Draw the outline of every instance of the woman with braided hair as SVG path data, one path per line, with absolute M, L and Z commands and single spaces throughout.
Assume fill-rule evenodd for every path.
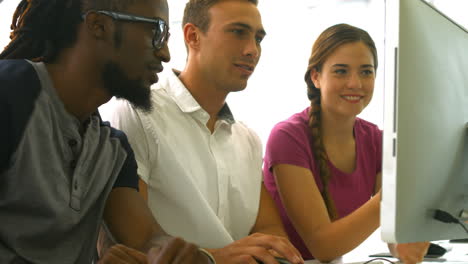
M 355 248 L 374 232 L 379 225 L 381 174 L 382 131 L 375 125 L 357 117 L 370 101 L 373 94 L 376 68 L 378 64 L 377 53 L 374 42 L 366 31 L 346 24 L 337 24 L 323 31 L 314 44 L 305 77 L 311 106 L 275 126 L 268 139 L 264 161 L 264 177 L 265 185 L 275 201 L 291 241 L 301 252 L 305 259 L 315 259 L 326 262 L 336 259 Z M 406 244 L 390 245 L 390 249 L 406 263 L 415 263 L 421 261 L 427 250 L 428 242 Z
M 117 244 L 103 253 L 99 263 L 210 263 L 209 253 L 204 253 L 195 245 L 167 235 L 158 224 L 138 191 L 137 165 L 131 148 L 124 133 L 103 122 L 97 112 L 98 107 L 115 96 L 126 99 L 136 107 L 145 110 L 151 109 L 150 86 L 158 80 L 157 74 L 163 70 L 162 63 L 171 60 L 168 48 L 168 6 L 166 0 L 22 0 L 14 13 L 10 43 L 0 55 L 0 167 L 0 263 L 44 263 L 51 264 L 74 263 L 92 263 L 95 257 L 98 232 L 103 220 Z

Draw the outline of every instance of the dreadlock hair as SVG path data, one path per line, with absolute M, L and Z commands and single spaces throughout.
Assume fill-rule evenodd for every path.
M 0 59 L 27 59 L 35 61 L 53 62 L 62 50 L 70 47 L 76 42 L 79 24 L 82 22 L 82 14 L 89 10 L 99 10 L 120 11 L 124 10 L 127 6 L 139 0 L 21 0 L 13 16 L 10 37 L 11 41 L 0 54 Z
M 211 7 L 217 3 L 224 0 L 189 0 L 185 7 L 183 16 L 182 27 L 186 25 L 187 23 L 191 23 L 197 26 L 202 32 L 206 32 L 208 30 L 210 22 L 210 17 L 208 12 Z M 244 0 L 251 3 L 258 6 L 258 0 Z
M 320 35 L 313 45 L 311 57 L 310 56 L 307 70 L 305 74 L 305 81 L 307 85 L 307 94 L 311 104 L 309 115 L 309 125 L 311 133 L 311 149 L 314 155 L 314 159 L 318 164 L 320 177 L 322 184 L 322 189 L 321 194 L 326 205 L 329 216 L 331 220 L 337 219 L 338 215 L 334 202 L 330 194 L 328 186 L 330 180 L 332 176 L 328 164 L 328 160 L 321 133 L 321 96 L 320 89 L 317 89 L 311 79 L 311 72 L 313 69 L 320 73 L 326 60 L 336 49 L 342 45 L 355 42 L 363 42 L 369 49 L 373 56 L 375 70 L 378 66 L 377 51 L 374 42 L 367 32 L 359 28 L 346 24 L 338 24 L 328 28 L 323 32 Z

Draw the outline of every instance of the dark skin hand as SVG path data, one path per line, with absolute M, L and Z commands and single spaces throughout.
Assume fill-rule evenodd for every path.
M 167 242 L 163 248 L 158 247 L 153 247 L 148 253 L 148 264 L 156 264 L 169 263 L 173 264 L 194 263 L 206 264 L 210 263 L 209 258 L 199 251 L 197 246 L 193 244 L 185 242 L 185 241 L 179 238 L 173 238 L 165 241 Z
M 201 253 L 196 245 L 189 243 L 187 243 L 183 240 L 179 238 L 172 238 L 165 240 L 165 244 L 160 247 L 154 247 L 149 251 L 147 255 L 139 251 L 120 244 L 115 245 L 108 249 L 105 254 L 97 264 L 170 264 L 181 264 L 185 263 L 204 264 L 210 263 L 208 258 Z
M 114 188 L 108 198 L 104 214 L 104 218 L 107 226 L 117 242 L 125 245 L 115 245 L 104 251 L 104 255 L 101 261 L 111 261 L 98 263 L 132 263 L 171 264 L 187 263 L 188 264 L 210 264 L 209 258 L 198 250 L 198 246 L 192 243 L 187 242 L 180 238 L 170 236 L 165 233 L 156 221 L 142 196 L 135 189 L 129 188 Z M 146 251 L 148 254 L 141 253 Z
M 131 264 L 139 264 L 148 263 L 147 256 L 139 251 L 125 246 L 120 244 L 117 244 L 108 249 L 103 257 L 99 260 L 98 264 L 122 264 L 126 263 Z

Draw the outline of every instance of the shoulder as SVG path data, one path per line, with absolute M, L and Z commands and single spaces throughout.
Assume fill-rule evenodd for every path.
M 293 115 L 287 119 L 276 124 L 272 129 L 270 135 L 270 139 L 276 139 L 279 137 L 286 137 L 284 136 L 295 138 L 297 139 L 300 138 L 303 140 L 309 137 L 308 116 L 307 111 L 308 113 L 308 108 L 303 111 Z
M 138 190 L 138 177 L 137 172 L 138 168 L 134 153 L 124 132 L 115 128 L 110 126 L 109 122 L 105 122 L 101 121 L 101 127 L 104 127 L 110 130 L 110 139 L 116 139 L 120 144 L 121 149 L 123 149 L 127 155 L 123 163 L 116 180 L 114 183 L 113 188 L 122 187 L 127 187 L 132 188 Z
M 310 130 L 308 126 L 308 108 L 275 125 L 271 132 L 266 145 L 264 161 L 266 168 L 271 169 L 276 164 L 289 164 L 309 169 L 311 168 L 312 156 L 310 145 Z
M 120 144 L 121 148 L 125 151 L 127 155 L 127 159 L 132 165 L 136 163 L 133 149 L 130 144 L 127 136 L 126 133 L 121 130 L 114 127 L 107 121 L 103 121 L 101 120 L 100 124 L 101 128 L 109 129 L 109 137 L 112 141 L 112 139 L 117 140 Z
M 166 97 L 171 97 L 170 94 L 175 93 L 179 93 L 183 90 L 187 90 L 185 86 L 179 78 L 177 73 L 172 70 L 167 70 L 169 71 L 164 71 L 158 75 L 159 79 L 157 83 L 156 83 L 151 86 L 152 94 L 155 95 L 160 95 L 157 97 L 153 96 L 153 100 L 157 100 L 163 99 L 159 96 Z
M 382 136 L 382 130 L 376 125 L 368 121 L 358 118 L 357 117 L 355 127 L 357 131 L 357 132 L 371 136 L 376 137 Z
M 257 148 L 262 148 L 262 143 L 260 138 L 254 130 L 241 121 L 237 121 L 233 124 L 232 129 L 234 130 L 231 132 L 235 134 L 237 138 L 244 139 L 248 140 L 249 144 Z
M 287 119 L 276 124 L 271 131 L 266 145 L 266 153 L 276 155 L 281 152 L 282 153 L 291 153 L 300 151 L 301 152 L 309 148 L 310 130 L 308 126 L 308 108 L 301 112 L 297 113 L 293 115 Z
M 112 139 L 117 139 L 121 144 L 124 149 L 128 152 L 132 152 L 128 139 L 126 135 L 123 131 L 111 126 L 110 122 L 101 120 L 100 125 L 102 128 L 106 128 L 109 129 L 110 132 L 109 137 Z
M 31 101 L 27 99 L 35 99 L 41 90 L 41 84 L 37 73 L 33 66 L 27 60 L 0 60 L 0 97 L 13 103 L 21 103 Z
M 1 145 L 0 152 L 0 172 L 5 169 L 12 155 L 16 150 L 24 134 L 26 128 L 35 108 L 35 103 L 41 91 L 41 84 L 38 76 L 33 66 L 28 62 L 24 60 L 0 60 L 0 122 L 3 128 L 0 132 Z
M 132 106 L 127 100 L 123 99 L 112 98 L 109 102 L 99 108 L 99 110 L 101 114 L 105 120 L 110 120 L 112 125 L 114 126 L 113 118 L 136 114 L 136 111 Z
M 35 73 L 35 71 L 33 67 L 28 61 L 24 60 L 0 60 L 0 80 L 3 82 L 10 82 L 15 79 L 23 79 L 24 76 L 25 78 L 25 74 L 30 74 Z
M 375 150 L 375 151 L 380 152 L 382 147 L 383 139 L 383 131 L 376 125 L 370 122 L 357 118 L 355 126 L 355 132 L 359 142 L 365 146 Z
M 133 131 L 140 129 L 141 125 L 141 113 L 130 104 L 127 100 L 123 99 L 117 99 L 113 98 L 107 103 L 99 108 L 99 112 L 104 120 L 109 121 L 112 127 L 120 129 L 116 134 L 117 135 L 121 132 L 120 130 L 124 131 L 128 134 L 132 134 L 132 130 Z

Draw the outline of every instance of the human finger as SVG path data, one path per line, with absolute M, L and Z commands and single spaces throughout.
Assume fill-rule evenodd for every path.
M 125 246 L 121 245 L 114 245 L 114 246 L 107 250 L 104 255 L 98 263 L 101 264 L 145 264 L 147 263 L 145 259 L 142 261 L 128 253 L 126 252 L 129 252 Z
M 124 246 L 122 249 L 128 256 L 130 256 L 140 263 L 147 263 L 147 255 L 142 252 L 132 248 Z
M 181 250 L 186 242 L 180 238 L 175 237 L 168 240 L 165 245 L 153 248 L 149 251 L 148 255 L 148 259 L 149 263 L 154 264 L 167 264 L 172 263 L 178 253 L 179 250 Z
M 396 247 L 398 254 L 400 260 L 405 263 L 410 264 L 417 263 L 423 261 L 425 255 L 426 255 L 428 247 L 429 247 L 429 242 L 416 242 L 414 243 L 408 243 L 398 244 Z
M 255 245 L 263 247 L 269 250 L 272 249 L 280 255 L 285 258 L 290 262 L 296 264 L 301 264 L 305 262 L 299 252 L 292 244 L 289 240 L 283 237 L 261 234 L 254 234 L 248 237 L 253 241 L 249 242 Z
M 178 250 L 178 251 L 172 263 L 172 264 L 176 264 L 197 263 L 204 263 L 208 264 L 209 263 L 209 259 L 203 253 L 198 250 L 198 246 L 195 245 L 191 243 L 186 242 L 184 246 Z

